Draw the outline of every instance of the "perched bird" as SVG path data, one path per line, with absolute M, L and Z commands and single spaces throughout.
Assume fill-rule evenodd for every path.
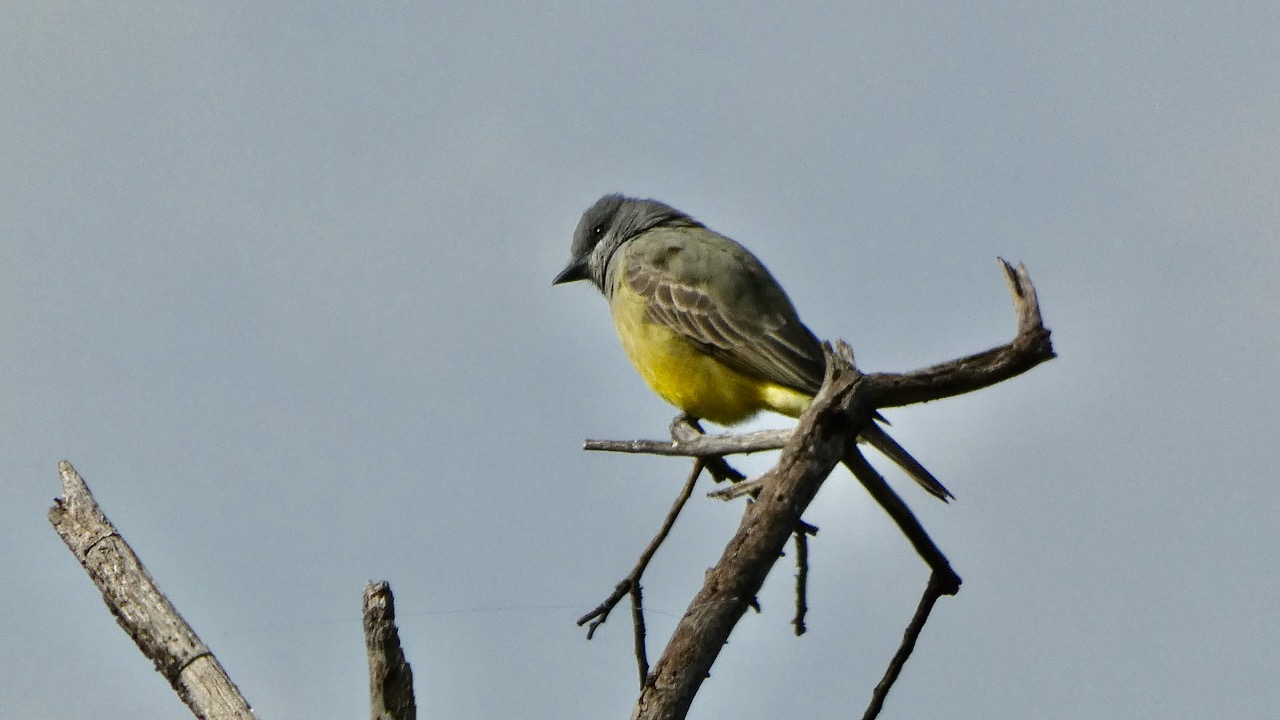
M 635 368 L 657 394 L 689 415 L 732 426 L 766 409 L 796 418 L 806 409 L 824 381 L 825 359 L 820 341 L 800 320 L 788 296 L 762 263 L 743 246 L 662 202 L 613 194 L 602 197 L 584 213 L 574 233 L 569 264 L 553 279 L 553 285 L 588 279 L 606 296 L 620 341 Z M 945 501 L 952 496 L 942 484 L 874 422 L 858 436 L 894 461 L 931 494 Z

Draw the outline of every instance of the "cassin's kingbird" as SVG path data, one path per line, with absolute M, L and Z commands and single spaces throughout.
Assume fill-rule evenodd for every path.
M 680 211 L 657 201 L 628 198 L 617 194 L 604 196 L 583 214 L 574 234 L 571 260 L 552 284 L 589 280 L 606 296 L 621 343 L 635 368 L 657 394 L 690 415 L 728 426 L 743 421 L 765 409 L 797 418 L 809 404 L 824 380 L 825 361 L 821 343 L 800 320 L 786 293 L 757 258 L 737 242 L 715 232 Z M 930 473 L 873 422 L 859 436 L 890 458 L 930 493 L 944 500 L 953 496 Z

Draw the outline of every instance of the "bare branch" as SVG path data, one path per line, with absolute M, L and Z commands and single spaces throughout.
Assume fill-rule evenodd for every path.
M 1001 263 L 1013 300 L 1018 322 L 1017 334 L 1011 343 L 980 353 L 904 374 L 878 373 L 868 375 L 865 392 L 870 396 L 868 403 L 877 409 L 927 402 L 975 391 L 1009 379 L 1055 357 L 1050 340 L 1050 331 L 1043 326 L 1036 293 L 1025 267 L 1020 263 L 1016 268 L 1001 258 Z
M 676 442 L 659 440 L 584 440 L 584 449 L 590 451 L 603 451 L 629 453 L 638 453 L 671 456 L 708 457 L 733 454 L 743 454 L 780 449 L 791 434 L 791 429 L 778 429 L 739 434 L 719 434 L 705 435 L 688 440 Z
M 908 659 L 938 597 L 957 594 L 962 581 L 908 507 L 862 455 L 856 445 L 849 444 L 843 461 L 868 492 L 892 518 L 931 570 L 930 579 L 916 613 L 904 634 L 904 640 L 889 665 L 884 676 L 873 692 L 871 701 L 863 720 L 873 720 L 878 714 L 890 690 Z
M 947 593 L 943 584 L 946 580 L 939 580 L 935 573 L 927 585 L 913 618 L 904 632 L 904 638 L 898 650 L 892 659 L 883 678 L 873 691 L 871 700 L 862 720 L 874 720 L 882 708 L 889 691 L 899 675 L 912 651 L 937 599 Z
M 797 570 L 796 579 L 796 611 L 792 622 L 796 636 L 802 636 L 806 631 L 805 619 L 807 612 L 808 552 L 807 538 L 809 533 L 804 528 L 797 528 L 794 537 Z
M 131 548 L 103 513 L 83 480 L 67 461 L 59 463 L 63 495 L 48 512 L 50 522 L 102 593 L 104 601 L 120 626 L 150 660 L 196 717 L 211 720 L 251 720 L 255 717 L 244 698 L 211 652 L 163 594 Z
M 416 714 L 412 670 L 403 653 L 395 621 L 394 598 L 388 582 L 367 582 L 362 595 L 363 623 L 370 677 L 371 720 L 415 720 Z
M 729 501 L 745 496 L 756 497 L 763 487 L 763 477 L 749 480 L 714 491 L 708 492 L 707 496 L 711 498 Z
M 587 637 L 591 640 L 597 628 L 605 622 L 612 609 L 639 584 L 644 572 L 652 558 L 669 533 L 682 508 L 692 493 L 694 485 L 703 468 L 703 460 L 699 459 L 695 462 L 686 482 L 658 532 L 648 545 L 627 577 L 618 583 L 609 597 L 593 610 L 577 620 L 578 627 L 589 623 Z
M 959 589 L 961 580 L 951 567 L 947 559 L 937 547 L 909 508 L 893 490 L 884 479 L 865 458 L 855 444 L 848 444 L 843 461 L 868 492 L 892 518 L 920 556 L 929 566 L 943 594 L 954 595 Z
M 634 639 L 634 651 L 637 662 L 639 682 L 642 688 L 649 671 L 649 665 L 646 646 L 646 634 L 641 585 L 638 580 L 632 584 L 630 595 L 632 602 L 632 608 Z
M 1054 356 L 1047 329 L 1042 326 L 1035 293 L 1025 269 L 1001 261 L 1013 295 L 1019 332 L 1012 342 L 993 350 L 911 373 L 861 375 L 854 366 L 851 350 L 841 342 L 833 353 L 828 347 L 826 381 L 786 443 L 776 466 L 757 481 L 758 498 L 748 506 L 738 530 L 684 614 L 665 650 L 648 676 L 632 715 L 633 720 L 673 720 L 685 717 L 697 692 L 731 632 L 756 595 L 806 509 L 836 463 L 844 461 L 882 507 L 886 509 L 933 571 L 925 596 L 873 700 L 868 717 L 874 717 L 907 658 L 938 596 L 957 592 L 961 580 L 909 510 L 861 455 L 853 441 L 879 408 L 925 402 L 979 389 L 1013 377 Z
M 755 597 L 803 513 L 836 463 L 840 460 L 851 437 L 848 418 L 831 409 L 849 401 L 861 375 L 846 361 L 838 363 L 829 357 L 828 381 L 799 421 L 798 428 L 782 452 L 777 466 L 763 477 L 764 488 L 756 502 L 748 506 L 738 530 L 678 624 L 670 642 L 648 677 L 632 716 L 636 720 L 652 718 L 683 718 L 731 631 Z M 860 413 L 869 423 L 871 410 Z

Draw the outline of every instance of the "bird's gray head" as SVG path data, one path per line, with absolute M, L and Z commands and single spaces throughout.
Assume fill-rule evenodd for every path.
M 653 228 L 666 225 L 699 226 L 692 218 L 669 206 L 654 200 L 629 198 L 618 194 L 610 194 L 599 199 L 583 215 L 575 231 L 571 248 L 571 260 L 552 282 L 558 284 L 589 279 L 600 291 L 605 292 L 605 279 L 609 263 L 618 249 L 627 241 Z

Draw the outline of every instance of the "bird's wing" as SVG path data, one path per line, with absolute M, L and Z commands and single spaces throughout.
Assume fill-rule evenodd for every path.
M 818 392 L 824 376 L 825 360 L 820 342 L 800 321 L 789 299 L 764 266 L 741 245 L 703 228 L 656 228 L 633 240 L 628 248 L 623 281 L 645 301 L 648 318 L 679 333 L 737 371 L 811 394 Z M 945 501 L 952 497 L 948 489 L 873 421 L 860 436 L 900 466 L 927 491 Z M 680 237 L 689 232 L 711 233 L 692 237 Z M 888 422 L 876 412 L 874 420 Z
M 731 240 L 702 227 L 655 228 L 627 244 L 624 282 L 645 301 L 649 318 L 681 334 L 730 367 L 742 373 L 811 394 L 816 393 L 823 380 L 825 361 L 820 342 L 800 321 L 788 297 L 762 264 L 747 250 Z

